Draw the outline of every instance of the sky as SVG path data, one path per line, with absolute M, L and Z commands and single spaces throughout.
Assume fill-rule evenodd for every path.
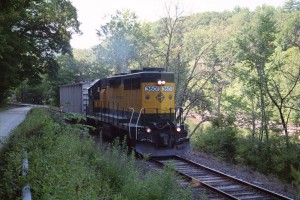
M 131 11 L 135 12 L 141 22 L 148 21 L 153 21 L 157 20 L 165 15 L 165 5 L 174 5 L 178 3 L 180 8 L 184 13 L 182 14 L 187 15 L 208 11 L 217 11 L 232 10 L 237 6 L 249 8 L 251 10 L 255 10 L 255 8 L 264 4 L 276 7 L 282 6 L 286 0 L 71 0 L 72 4 L 76 7 L 79 21 L 81 22 L 80 29 L 83 34 L 81 35 L 73 35 L 71 41 L 71 47 L 78 49 L 83 49 L 90 48 L 100 43 L 95 31 L 100 28 L 100 26 L 104 24 L 108 17 L 116 13 L 117 10 L 123 10 L 128 9 Z

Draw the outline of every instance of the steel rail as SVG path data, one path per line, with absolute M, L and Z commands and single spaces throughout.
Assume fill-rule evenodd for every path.
M 252 195 L 258 194 L 263 196 L 256 199 L 265 199 L 269 197 L 271 199 L 277 199 L 292 200 L 292 199 L 277 193 L 258 186 L 247 182 L 229 175 L 225 174 L 221 172 L 210 168 L 179 156 L 174 156 L 167 159 L 161 159 L 151 158 L 151 161 L 155 162 L 163 166 L 164 166 L 166 162 L 179 161 L 185 164 L 188 164 L 184 170 L 191 170 L 195 171 L 195 169 L 202 170 L 208 171 L 210 176 L 212 176 L 211 179 L 215 178 L 222 179 L 222 180 L 218 182 L 224 182 L 226 183 L 231 182 L 235 187 L 238 183 L 243 187 L 239 190 L 250 190 L 254 193 Z M 234 194 L 230 194 L 230 193 L 217 188 L 215 188 L 221 185 L 218 185 L 215 187 L 210 184 L 206 183 L 193 175 L 189 175 L 188 172 L 182 172 L 182 169 L 177 169 L 175 165 L 173 167 L 177 174 L 190 181 L 197 186 L 202 186 L 220 194 L 229 199 L 243 199 L 243 197 L 238 195 L 239 193 Z M 188 169 L 189 166 L 192 169 Z M 248 198 L 249 196 L 251 194 L 248 194 Z M 172 163 L 169 164 L 171 164 L 172 167 Z

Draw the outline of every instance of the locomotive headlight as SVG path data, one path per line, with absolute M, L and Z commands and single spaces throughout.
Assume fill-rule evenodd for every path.
M 180 132 L 181 130 L 180 126 L 179 128 L 178 126 L 176 129 L 177 132 Z
M 159 85 L 165 85 L 166 83 L 166 81 L 162 80 L 158 80 L 157 83 Z
M 146 132 L 149 133 L 151 132 L 151 129 L 148 127 L 146 127 Z

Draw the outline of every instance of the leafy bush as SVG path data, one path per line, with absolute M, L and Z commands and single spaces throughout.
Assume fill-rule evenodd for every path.
M 224 159 L 231 162 L 235 162 L 234 161 L 236 150 L 236 140 L 237 130 L 234 126 L 232 122 L 232 116 L 229 118 L 227 118 L 222 115 L 218 118 L 212 119 L 212 126 L 205 128 L 207 129 L 200 128 L 200 130 L 195 136 L 193 142 L 193 147 L 197 150 L 203 151 Z
M 128 158 L 127 154 L 121 148 L 118 144 L 112 146 L 103 152 L 97 149 L 93 140 L 87 133 L 86 126 L 65 124 L 60 120 L 64 118 L 58 115 L 53 118 L 49 116 L 49 112 L 43 109 L 34 109 L 25 120 L 12 134 L 3 147 L 0 152 L 0 199 L 20 199 L 22 187 L 29 183 L 31 188 L 33 199 L 189 199 L 190 195 L 179 187 L 174 178 L 174 174 L 167 170 L 160 172 L 143 173 L 141 169 L 137 168 L 134 157 Z M 27 176 L 20 176 L 22 159 L 24 157 L 23 150 L 28 150 L 29 168 L 29 172 Z
M 260 141 L 256 139 L 251 138 L 247 138 L 239 137 L 238 141 L 236 149 L 237 149 L 236 160 L 240 163 L 245 164 L 265 174 L 273 174 L 277 175 L 280 179 L 285 180 L 291 182 L 293 179 L 291 175 L 291 166 L 297 168 L 300 164 L 300 149 L 299 144 L 293 143 L 290 144 L 289 148 L 286 147 L 284 138 L 279 136 L 271 136 L 268 141 Z
M 234 162 L 235 155 L 236 149 L 235 151 L 236 136 L 237 132 L 235 128 L 230 128 L 218 129 L 213 127 L 209 127 L 203 132 L 198 133 L 195 137 L 195 142 L 193 143 L 193 147 L 197 150 L 203 151 L 224 159 L 231 162 Z

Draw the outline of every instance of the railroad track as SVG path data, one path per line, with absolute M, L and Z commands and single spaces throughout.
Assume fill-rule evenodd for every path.
M 223 197 L 225 199 L 253 199 L 257 200 L 264 199 L 270 200 L 277 199 L 291 199 L 282 195 L 241 180 L 218 171 L 212 169 L 189 160 L 183 158 L 178 156 L 176 156 L 169 158 L 161 158 L 157 159 L 152 157 L 151 161 L 156 163 L 162 166 L 168 165 L 174 168 L 175 171 L 185 179 L 188 180 L 197 186 L 205 188 L 207 190 L 212 191 Z M 208 196 L 207 199 L 211 199 Z

